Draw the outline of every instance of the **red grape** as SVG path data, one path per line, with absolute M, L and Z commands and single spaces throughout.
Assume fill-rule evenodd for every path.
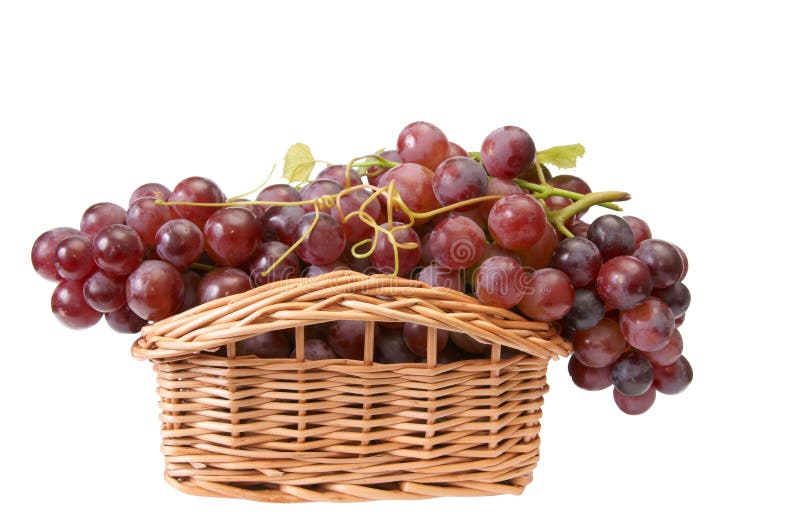
M 433 179 L 433 191 L 436 198 L 441 204 L 445 206 L 487 195 L 488 185 L 488 175 L 482 166 L 471 158 L 458 156 L 446 159 L 436 169 Z M 470 210 L 474 206 L 463 206 L 459 210 Z
M 680 356 L 675 363 L 667 366 L 654 366 L 654 384 L 656 389 L 662 393 L 672 395 L 682 392 L 690 384 L 693 379 L 693 370 L 686 357 Z
M 44 278 L 50 281 L 59 281 L 63 279 L 57 271 L 55 264 L 55 251 L 58 244 L 64 239 L 70 236 L 80 235 L 79 231 L 75 229 L 66 227 L 60 227 L 45 232 L 40 235 L 33 244 L 31 252 L 31 261 L 35 271 Z
M 654 289 L 651 295 L 661 300 L 669 306 L 676 318 L 682 317 L 689 307 L 691 300 L 691 295 L 687 287 L 682 282 L 678 282 L 666 288 Z
M 252 288 L 251 280 L 245 272 L 239 269 L 230 267 L 221 267 L 210 271 L 203 276 L 198 286 L 197 290 L 199 302 L 201 304 L 220 298 L 244 292 Z
M 372 166 L 367 168 L 367 176 L 369 184 L 373 186 L 378 186 L 380 178 L 388 169 L 381 166 Z M 402 163 L 403 161 L 399 154 L 396 150 L 385 150 L 378 154 L 381 157 L 389 161 L 398 163 Z
M 87 304 L 99 312 L 105 313 L 114 312 L 119 310 L 126 306 L 126 279 L 123 277 L 113 277 L 101 270 L 92 274 L 85 282 L 83 286 L 83 296 Z
M 453 331 L 450 332 L 450 337 L 452 341 L 458 348 L 471 354 L 483 354 L 488 352 L 491 346 L 489 344 L 482 342 L 467 334 Z
M 620 327 L 625 338 L 631 346 L 641 351 L 655 351 L 663 348 L 668 344 L 670 337 L 675 329 L 673 313 L 667 305 L 657 298 L 649 297 L 639 305 L 631 309 L 623 311 L 620 316 Z
M 676 329 L 670 337 L 668 342 L 663 348 L 650 352 L 643 352 L 643 355 L 655 366 L 667 366 L 675 363 L 682 353 L 683 347 L 683 341 L 680 332 Z
M 647 223 L 642 219 L 632 216 L 623 216 L 623 219 L 628 223 L 632 230 L 634 235 L 634 249 L 638 248 L 639 244 L 643 241 L 651 238 L 652 236 L 651 231 Z
M 463 147 L 456 143 L 448 141 L 448 149 L 446 158 L 450 158 L 460 156 L 467 157 L 468 153 Z
M 322 170 L 316 177 L 315 180 L 319 180 L 326 179 L 336 181 L 343 189 L 362 184 L 358 174 L 354 168 L 351 168 L 349 174 L 349 183 L 347 180 L 348 175 L 345 173 L 346 169 L 346 165 L 331 165 Z
M 137 232 L 145 246 L 154 246 L 157 232 L 161 226 L 171 219 L 171 214 L 170 210 L 166 205 L 156 204 L 156 199 L 151 197 L 146 197 L 135 200 L 129 207 L 126 216 L 126 224 Z
M 151 260 L 142 263 L 127 279 L 126 294 L 128 306 L 138 315 L 142 318 L 151 321 L 156 321 L 172 315 L 181 305 L 183 299 L 184 289 L 180 272 L 172 265 L 163 261 Z
M 185 219 L 176 219 L 167 222 L 159 228 L 155 236 L 156 253 L 159 258 L 171 264 L 180 270 L 187 268 L 201 257 L 205 248 L 205 240 L 202 231 L 193 223 Z
M 461 269 L 472 265 L 482 258 L 485 250 L 486 238 L 481 228 L 472 220 L 463 216 L 454 216 L 446 218 L 437 224 L 431 233 L 429 244 L 431 255 L 438 265 L 454 269 Z
M 379 199 L 366 203 L 372 194 L 364 189 L 357 189 L 341 197 L 339 202 L 339 206 L 333 208 L 331 212 L 334 217 L 342 226 L 347 242 L 356 243 L 373 236 L 374 229 L 361 220 L 357 214 L 348 219 L 345 223 L 344 219 L 350 214 L 358 212 L 363 206 L 365 214 L 377 222 L 381 214 L 381 207 Z
M 561 319 L 570 311 L 574 302 L 574 288 L 568 276 L 562 271 L 551 268 L 543 268 L 532 273 L 527 289 L 518 305 L 518 310 L 528 317 L 536 321 L 549 322 Z
M 436 265 L 429 265 L 420 270 L 416 279 L 433 287 L 444 287 L 464 292 L 464 277 L 461 271 Z
M 306 201 L 315 200 L 323 196 L 335 196 L 341 192 L 344 188 L 338 182 L 330 179 L 320 179 L 310 182 L 304 186 L 300 193 L 302 201 Z M 315 210 L 315 203 L 306 203 L 301 208 L 307 213 L 313 213 Z M 332 209 L 323 207 L 320 207 L 320 212 L 331 213 Z
M 521 174 L 530 167 L 533 162 L 536 152 L 534 143 L 527 131 L 515 126 L 504 126 L 493 131 L 483 141 L 480 152 L 482 161 L 489 175 L 500 178 L 514 178 Z
M 181 313 L 195 306 L 199 303 L 198 289 L 201 278 L 199 274 L 190 270 L 181 272 L 181 277 L 184 287 L 184 293 L 181 304 L 176 313 Z
M 576 287 L 584 287 L 589 285 L 595 280 L 602 264 L 602 258 L 600 252 L 593 242 L 583 237 L 566 238 L 557 244 L 549 265 L 566 273 Z
M 334 359 L 338 358 L 335 352 L 327 342 L 318 338 L 307 338 L 304 344 L 304 360 L 313 361 L 330 359 Z M 295 352 L 293 351 L 290 356 L 295 356 Z
M 338 260 L 329 264 L 320 266 L 314 265 L 310 265 L 303 273 L 302 277 L 309 278 L 316 277 L 334 271 L 346 271 L 352 269 L 346 264 Z
M 319 219 L 310 231 L 317 214 L 312 212 L 304 215 L 300 220 L 295 230 L 295 240 L 303 239 L 300 245 L 296 248 L 296 252 L 302 260 L 310 264 L 323 265 L 333 262 L 341 255 L 345 248 L 345 239 L 344 232 L 341 226 L 329 213 L 319 213 Z M 310 230 L 307 236 L 303 236 Z
M 138 234 L 128 226 L 116 224 L 102 228 L 95 236 L 92 243 L 92 254 L 96 263 L 101 269 L 114 276 L 125 276 L 135 270 L 140 263 L 144 252 L 144 246 Z
M 629 309 L 638 305 L 650 295 L 652 288 L 652 279 L 648 268 L 642 261 L 630 256 L 618 256 L 607 261 L 601 266 L 597 276 L 596 284 L 598 293 L 605 303 L 616 309 Z
M 398 136 L 397 145 L 397 151 L 404 162 L 422 165 L 430 169 L 434 169 L 448 156 L 449 148 L 448 140 L 443 132 L 436 126 L 426 122 L 418 121 L 407 125 Z
M 175 187 L 169 197 L 169 202 L 212 203 L 221 203 L 225 202 L 225 196 L 220 188 L 212 180 L 201 177 L 189 177 L 179 182 Z M 170 205 L 173 217 L 187 219 L 202 229 L 206 221 L 219 207 L 193 206 L 186 205 Z
M 438 209 L 441 205 L 434 194 L 433 186 L 434 172 L 428 168 L 419 164 L 411 163 L 403 163 L 391 169 L 381 176 L 378 187 L 388 186 L 391 182 L 395 182 L 395 187 L 398 194 L 408 208 L 415 213 L 424 213 Z M 395 212 L 400 212 L 399 208 L 395 207 Z
M 575 176 L 566 174 L 562 174 L 556 176 L 549 180 L 549 184 L 553 187 L 585 195 L 591 193 L 592 191 L 589 185 L 582 178 Z
M 411 322 L 406 322 L 403 327 L 403 337 L 407 347 L 419 357 L 427 357 L 427 335 L 428 327 L 426 326 Z M 448 331 L 441 329 L 437 329 L 435 339 L 437 353 L 442 352 L 446 347 L 449 337 Z
M 483 304 L 507 309 L 516 306 L 521 300 L 526 288 L 525 273 L 521 265 L 512 258 L 501 256 L 494 256 L 484 261 L 475 272 L 474 288 L 477 299 Z
M 416 244 L 416 247 L 409 249 L 398 249 L 398 268 L 397 275 L 403 276 L 409 273 L 418 263 L 421 257 L 421 249 L 419 237 L 412 228 L 396 229 L 403 224 L 394 221 L 392 234 L 396 242 L 400 244 Z M 395 259 L 394 248 L 387 235 L 382 232 L 378 234 L 374 252 L 370 257 L 371 264 L 381 273 L 393 273 L 395 269 Z M 389 229 L 388 224 L 381 224 L 382 228 Z
M 172 192 L 164 185 L 157 183 L 147 183 L 136 188 L 129 198 L 129 206 L 139 199 L 147 197 L 151 197 L 166 202 Z
M 632 229 L 624 219 L 618 216 L 609 214 L 601 216 L 592 222 L 588 229 L 587 237 L 598 247 L 604 260 L 608 260 L 616 256 L 629 254 L 633 251 L 634 245 L 634 235 Z
M 517 252 L 523 265 L 530 268 L 537 269 L 543 268 L 548 266 L 553 258 L 553 254 L 559 242 L 557 232 L 550 223 L 546 224 L 544 232 L 537 242 L 532 246 Z
M 633 256 L 637 258 L 646 264 L 650 270 L 654 288 L 665 288 L 677 282 L 681 276 L 683 269 L 683 263 L 680 255 L 676 248 L 667 242 L 656 239 L 648 239 L 641 242 L 638 248 L 633 252 Z
M 406 344 L 402 331 L 394 328 L 387 328 L 382 325 L 380 336 L 376 335 L 374 359 L 376 363 L 386 364 L 413 363 L 417 362 L 419 358 L 415 353 L 410 350 Z
M 544 234 L 547 223 L 545 211 L 539 202 L 528 194 L 512 194 L 497 201 L 491 210 L 488 219 L 489 231 L 496 243 L 509 250 L 521 250 L 533 246 Z
M 257 246 L 256 250 L 248 262 L 245 268 L 249 272 L 253 285 L 258 286 L 271 282 L 300 277 L 300 266 L 298 258 L 294 253 L 290 253 L 276 266 L 267 275 L 263 275 L 270 267 L 288 251 L 289 247 L 279 241 L 264 242 Z
M 265 210 L 262 220 L 262 241 L 268 241 L 276 239 L 288 246 L 292 245 L 295 240 L 295 230 L 301 218 L 305 213 L 304 209 L 299 206 L 271 206 Z
M 513 194 L 522 194 L 526 192 L 521 187 L 511 180 L 496 178 L 489 178 L 488 181 L 486 196 L 507 196 Z M 480 203 L 479 212 L 484 219 L 488 219 L 491 209 L 498 200 L 487 200 Z
M 591 289 L 580 288 L 575 290 L 574 302 L 572 308 L 562 320 L 563 324 L 567 327 L 578 331 L 592 328 L 603 318 L 605 311 L 605 305 L 598 295 Z
M 75 329 L 85 329 L 97 323 L 101 319 L 102 314 L 91 307 L 87 304 L 83 296 L 83 286 L 84 282 L 79 280 L 65 280 L 58 284 L 53 293 L 51 299 L 51 309 L 53 313 L 60 322 L 66 326 Z
M 83 235 L 71 235 L 61 240 L 55 248 L 54 257 L 54 263 L 56 271 L 62 278 L 72 280 L 84 279 L 96 269 L 92 254 L 91 240 Z
M 285 332 L 281 331 L 270 331 L 259 335 L 236 342 L 237 354 L 246 355 L 254 355 L 260 358 L 285 358 L 289 356 L 292 349 L 290 342 Z
M 684 251 L 678 246 L 674 244 L 671 244 L 679 253 L 681 257 L 683 265 L 682 274 L 678 280 L 683 281 L 686 276 L 688 272 L 688 265 L 689 267 L 688 259 Z
M 328 333 L 327 340 L 329 344 L 338 355 L 344 358 L 352 360 L 362 360 L 364 354 L 365 332 L 365 322 L 356 320 L 338 320 L 331 323 Z M 376 326 L 375 331 L 376 340 L 380 338 L 380 329 Z
M 651 386 L 644 393 L 635 396 L 625 395 L 615 388 L 613 391 L 613 396 L 616 403 L 620 410 L 629 415 L 638 415 L 644 413 L 654 404 L 656 397 L 655 387 Z
M 261 228 L 259 222 L 248 210 L 236 207 L 226 207 L 213 212 L 205 223 L 204 232 L 206 251 L 211 258 L 218 264 L 224 266 L 238 266 L 247 261 L 254 252 L 261 240 Z
M 103 228 L 111 225 L 120 224 L 125 224 L 126 218 L 126 211 L 120 206 L 113 203 L 104 202 L 92 205 L 87 209 L 82 216 L 80 224 L 81 232 L 91 239 Z
M 579 387 L 586 390 L 597 391 L 604 389 L 611 386 L 611 367 L 593 368 L 585 365 L 580 362 L 576 356 L 570 356 L 568 364 L 568 371 L 574 383 Z
M 573 339 L 573 347 L 575 355 L 584 365 L 596 368 L 607 367 L 612 365 L 626 349 L 627 345 L 617 322 L 608 318 L 603 318 L 598 324 L 589 329 L 576 332 Z
M 625 395 L 634 396 L 644 394 L 650 388 L 653 383 L 653 367 L 647 359 L 638 353 L 631 352 L 622 355 L 614 364 L 611 369 L 611 377 L 614 387 L 621 393 Z
M 143 319 L 132 311 L 126 304 L 119 310 L 105 314 L 105 320 L 112 329 L 117 332 L 130 334 L 139 333 L 142 327 L 147 324 L 147 320 Z

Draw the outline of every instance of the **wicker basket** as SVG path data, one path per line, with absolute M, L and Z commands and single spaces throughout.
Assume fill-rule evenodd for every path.
M 347 272 L 335 272 L 311 279 L 294 279 L 266 285 L 242 294 L 216 300 L 146 327 L 133 348 L 135 358 L 151 360 L 158 375 L 166 480 L 177 489 L 195 495 L 230 497 L 272 502 L 355 501 L 522 493 L 538 460 L 540 420 L 548 361 L 567 354 L 569 347 L 549 324 L 526 321 L 510 311 L 485 306 L 462 293 L 400 278 Z M 367 321 L 364 361 L 336 360 L 304 361 L 304 326 L 344 319 Z M 429 327 L 427 362 L 411 364 L 373 364 L 372 342 L 375 322 L 415 322 Z M 436 328 L 463 332 L 492 345 L 490 358 L 436 365 Z M 269 331 L 295 328 L 296 359 L 269 359 L 236 355 L 235 342 Z M 225 345 L 227 357 L 213 353 Z

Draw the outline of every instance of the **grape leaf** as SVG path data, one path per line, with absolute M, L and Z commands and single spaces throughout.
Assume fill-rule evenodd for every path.
M 287 151 L 284 158 L 283 173 L 283 178 L 287 179 L 290 183 L 302 183 L 308 181 L 316 162 L 308 145 L 301 143 L 295 143 Z
M 580 144 L 572 144 L 570 145 L 557 146 L 541 151 L 537 152 L 536 156 L 537 160 L 540 164 L 549 164 L 562 169 L 574 168 L 577 164 L 577 159 L 585 154 L 585 148 Z

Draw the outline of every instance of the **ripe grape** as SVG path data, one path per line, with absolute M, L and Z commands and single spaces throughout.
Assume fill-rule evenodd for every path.
M 463 147 L 456 143 L 448 141 L 448 150 L 446 158 L 450 158 L 460 156 L 467 157 L 468 153 Z
M 377 186 L 381 176 L 389 169 L 378 165 L 374 166 L 367 167 L 367 176 L 369 184 L 373 186 Z M 396 150 L 385 150 L 378 154 L 381 157 L 386 160 L 398 163 L 402 163 L 403 161 L 399 154 Z
M 573 175 L 562 174 L 556 176 L 549 180 L 549 184 L 553 187 L 585 195 L 591 193 L 592 191 L 590 187 L 585 180 Z
M 623 218 L 630 226 L 634 234 L 634 249 L 638 248 L 641 242 L 652 237 L 651 231 L 647 223 L 642 219 L 632 216 L 623 216 Z
M 558 235 L 555 229 L 550 223 L 546 224 L 544 232 L 537 242 L 532 246 L 517 252 L 524 266 L 535 269 L 539 269 L 547 267 L 551 261 L 555 250 L 559 242 Z
M 289 246 L 293 244 L 295 240 L 295 230 L 301 218 L 305 213 L 304 209 L 299 206 L 271 206 L 265 210 L 261 223 L 262 231 L 261 237 L 263 241 L 268 241 L 276 239 Z
M 682 392 L 689 385 L 693 379 L 693 370 L 686 357 L 680 356 L 675 363 L 667 366 L 654 366 L 654 384 L 656 389 L 662 393 L 672 395 Z
M 167 222 L 158 229 L 155 238 L 155 248 L 157 256 L 161 259 L 171 264 L 180 270 L 185 269 L 198 260 L 205 250 L 205 240 L 202 231 L 193 223 L 185 219 L 175 219 Z
M 497 201 L 491 210 L 488 219 L 488 225 L 490 233 L 497 244 L 509 250 L 521 250 L 531 247 L 541 238 L 544 233 L 547 222 L 545 211 L 539 202 L 528 194 L 512 194 Z
M 374 232 L 373 228 L 360 219 L 358 215 L 353 216 L 345 222 L 344 220 L 349 214 L 357 212 L 363 207 L 364 213 L 375 221 L 379 220 L 381 213 L 381 205 L 379 200 L 368 201 L 372 193 L 364 189 L 357 189 L 341 197 L 338 205 L 331 210 L 331 213 L 337 221 L 341 224 L 344 231 L 346 241 L 352 243 L 356 243 L 373 236 Z
M 318 338 L 306 338 L 304 345 L 304 360 L 313 361 L 339 358 L 335 352 L 327 342 Z M 296 356 L 294 350 L 289 356 Z
M 536 149 L 533 140 L 525 130 L 515 126 L 504 126 L 493 131 L 483 141 L 480 152 L 482 161 L 489 175 L 499 178 L 513 178 L 521 174 L 530 167 L 533 162 L 536 153 Z
M 329 264 L 320 266 L 315 265 L 311 265 L 303 271 L 302 277 L 309 278 L 316 277 L 334 271 L 346 271 L 352 269 L 346 264 L 338 260 Z
M 620 329 L 619 323 L 609 318 L 603 318 L 598 324 L 589 329 L 576 332 L 573 339 L 573 349 L 575 355 L 584 365 L 595 368 L 607 367 L 612 365 L 626 349 L 627 345 Z
M 464 277 L 462 272 L 454 269 L 436 265 L 428 265 L 418 272 L 417 280 L 434 287 L 444 287 L 463 292 L 465 287 L 464 284 Z
M 520 264 L 512 258 L 501 256 L 495 256 L 483 261 L 476 271 L 473 287 L 477 298 L 483 304 L 507 309 L 516 306 L 522 299 L 526 286 L 525 272 Z
M 147 183 L 136 188 L 131 195 L 128 204 L 129 206 L 139 199 L 147 197 L 151 197 L 165 202 L 168 201 L 171 191 L 164 185 L 157 183 Z
M 382 175 L 378 187 L 384 187 L 394 182 L 397 193 L 409 209 L 416 213 L 424 213 L 438 209 L 441 205 L 434 194 L 433 186 L 434 172 L 430 169 L 419 164 L 407 162 L 390 169 Z M 395 213 L 401 209 L 395 207 Z
M 590 329 L 600 322 L 604 315 L 605 311 L 605 305 L 598 295 L 591 289 L 581 288 L 575 290 L 574 302 L 572 308 L 562 320 L 563 324 L 567 327 L 578 331 Z
M 338 182 L 330 179 L 319 179 L 308 183 L 300 192 L 302 202 L 303 201 L 315 200 L 323 196 L 335 196 L 341 192 L 343 188 Z M 316 210 L 314 203 L 306 203 L 301 208 L 307 213 L 312 213 Z M 320 207 L 320 212 L 331 213 L 331 208 Z
M 654 351 L 664 348 L 668 343 L 675 329 L 673 313 L 665 303 L 655 297 L 649 297 L 639 305 L 631 309 L 623 311 L 620 316 L 620 326 L 623 335 L 629 344 L 640 351 Z
M 488 188 L 488 175 L 482 166 L 471 158 L 464 156 L 457 156 L 445 160 L 436 168 L 433 178 L 433 192 L 439 203 L 445 206 L 480 197 L 486 195 Z M 473 206 L 459 207 L 460 211 L 471 210 Z
M 550 212 L 554 212 L 567 207 L 573 203 L 573 200 L 562 196 L 553 195 L 548 197 L 544 200 L 546 209 Z M 565 225 L 569 225 L 576 220 L 576 216 L 572 215 L 564 221 Z
M 83 286 L 84 282 L 79 280 L 65 280 L 57 285 L 51 297 L 51 309 L 56 318 L 63 324 L 68 327 L 75 329 L 85 329 L 97 323 L 101 319 L 102 314 L 91 307 L 87 304 L 83 296 Z
M 77 280 L 85 278 L 96 269 L 92 254 L 91 240 L 85 236 L 81 235 L 71 235 L 61 240 L 57 245 L 54 252 L 54 265 L 58 275 L 64 279 L 73 280 Z
M 682 273 L 678 280 L 683 281 L 686 276 L 688 272 L 688 265 L 689 267 L 688 259 L 684 251 L 678 246 L 674 244 L 671 244 L 679 253 L 681 257 L 683 266 Z
M 81 232 L 91 239 L 103 228 L 111 225 L 120 224 L 125 224 L 126 218 L 126 211 L 120 206 L 116 204 L 107 202 L 101 202 L 93 205 L 86 209 L 81 219 L 80 226 Z
M 295 230 L 295 240 L 303 239 L 300 245 L 296 248 L 296 252 L 301 259 L 309 264 L 324 265 L 333 262 L 341 255 L 345 248 L 345 238 L 343 229 L 331 215 L 326 213 L 319 213 L 319 220 L 313 225 L 317 214 L 312 212 L 302 216 Z M 309 234 L 303 237 L 310 230 Z
M 151 321 L 156 321 L 172 315 L 180 306 L 183 300 L 184 288 L 180 273 L 175 267 L 166 262 L 158 260 L 150 260 L 142 263 L 127 279 L 126 294 L 128 306 L 138 315 L 142 318 Z
M 221 267 L 210 271 L 202 277 L 197 290 L 199 302 L 200 304 L 220 298 L 244 292 L 252 288 L 251 280 L 245 272 L 237 268 L 227 267 Z
M 363 360 L 365 336 L 365 328 L 366 322 L 355 320 L 338 320 L 331 323 L 328 333 L 327 340 L 329 344 L 338 355 L 344 358 L 352 360 Z M 380 330 L 377 326 L 375 329 L 375 338 L 378 339 L 380 335 Z
M 444 219 L 436 225 L 430 235 L 429 248 L 432 256 L 438 265 L 454 269 L 462 269 L 474 264 L 483 257 L 486 243 L 486 238 L 482 229 L 472 220 L 463 216 L 453 216 Z
M 403 128 L 398 137 L 397 144 L 397 151 L 404 163 L 415 163 L 434 170 L 448 156 L 449 146 L 448 141 L 444 133 L 436 126 L 426 122 L 418 121 L 410 124 Z
M 653 368 L 649 361 L 643 356 L 635 352 L 631 352 L 622 355 L 614 364 L 611 369 L 611 377 L 614 387 L 621 393 L 625 395 L 634 396 L 640 395 L 646 392 L 650 388 L 653 383 Z
M 270 331 L 259 335 L 236 342 L 237 354 L 246 355 L 254 355 L 260 358 L 285 358 L 289 356 L 292 349 L 290 342 L 285 332 L 281 331 Z
M 346 172 L 346 165 L 340 165 L 332 165 L 325 168 L 317 174 L 315 180 L 321 180 L 326 179 L 336 181 L 343 189 L 362 184 L 358 174 L 354 168 L 351 168 L 349 174 L 349 183 L 347 179 L 348 175 Z
M 609 366 L 598 368 L 593 368 L 585 365 L 580 362 L 576 356 L 570 356 L 568 364 L 568 371 L 574 383 L 579 387 L 586 390 L 597 391 L 604 389 L 611 386 L 611 367 Z
M 184 288 L 184 293 L 181 304 L 176 313 L 181 313 L 195 306 L 199 303 L 198 289 L 201 278 L 199 274 L 190 270 L 180 272 Z
M 616 405 L 625 413 L 631 415 L 638 415 L 644 413 L 654 404 L 656 397 L 655 387 L 651 386 L 642 394 L 634 396 L 626 395 L 620 392 L 616 389 L 613 390 L 613 395 Z
M 606 304 L 617 309 L 629 309 L 638 305 L 650 295 L 652 288 L 652 281 L 649 269 L 642 261 L 630 256 L 617 256 L 607 261 L 601 266 L 596 279 L 597 292 Z
M 663 348 L 650 352 L 641 353 L 655 366 L 667 366 L 675 363 L 682 353 L 683 347 L 683 343 L 682 336 L 676 328 L 670 337 L 668 342 Z
M 407 347 L 402 330 L 394 328 L 385 328 L 382 323 L 380 336 L 376 335 L 374 359 L 376 363 L 386 364 L 413 363 L 418 361 L 419 357 Z
M 601 216 L 592 222 L 588 229 L 587 237 L 598 247 L 604 260 L 608 260 L 616 256 L 629 254 L 633 251 L 634 245 L 634 235 L 632 229 L 624 219 L 618 216 L 609 214 Z
M 574 237 L 581 237 L 586 238 L 588 234 L 588 230 L 590 225 L 580 220 L 575 220 L 570 224 L 566 225 L 567 229 L 572 233 Z
M 507 196 L 513 194 L 522 194 L 526 192 L 512 180 L 496 178 L 489 178 L 487 188 L 486 196 Z M 498 200 L 488 200 L 480 203 L 479 212 L 484 219 L 488 219 L 491 209 Z
M 491 346 L 488 344 L 480 341 L 465 333 L 450 331 L 450 337 L 453 343 L 461 350 L 471 354 L 483 354 L 489 351 Z
M 147 324 L 147 320 L 143 319 L 132 311 L 126 304 L 119 310 L 105 314 L 105 320 L 112 329 L 117 332 L 131 334 L 140 332 L 141 328 Z
M 648 239 L 641 242 L 638 248 L 633 252 L 633 256 L 637 258 L 646 264 L 650 270 L 651 275 L 654 288 L 665 288 L 677 282 L 681 276 L 683 269 L 683 262 L 679 253 L 676 248 L 667 242 L 656 239 Z
M 427 335 L 428 327 L 426 326 L 411 322 L 406 322 L 403 327 L 403 338 L 408 348 L 419 357 L 427 357 Z M 443 351 L 447 344 L 449 337 L 448 331 L 441 329 L 436 329 L 436 352 L 439 353 Z
M 31 261 L 35 271 L 44 278 L 50 281 L 59 281 L 63 279 L 56 269 L 55 264 L 55 251 L 58 244 L 67 237 L 81 234 L 78 230 L 66 227 L 60 227 L 45 232 L 40 235 L 33 244 L 31 252 Z
M 416 244 L 416 247 L 408 249 L 398 249 L 398 268 L 397 275 L 403 276 L 411 272 L 418 263 L 421 257 L 421 249 L 419 237 L 412 228 L 396 229 L 403 224 L 394 221 L 392 234 L 396 242 L 400 244 Z M 380 231 L 377 237 L 377 241 L 374 252 L 370 257 L 371 264 L 379 273 L 393 273 L 395 269 L 395 259 L 394 248 L 387 235 Z M 389 225 L 385 223 L 380 226 L 384 229 L 389 229 Z
M 92 243 L 92 254 L 96 263 L 101 269 L 114 276 L 125 276 L 135 270 L 140 263 L 144 252 L 144 246 L 138 234 L 128 226 L 117 224 L 103 227 L 95 236 Z
M 666 288 L 654 289 L 652 295 L 656 297 L 668 305 L 676 318 L 681 318 L 689 307 L 691 300 L 691 295 L 687 287 L 681 282 L 678 282 Z
M 602 258 L 599 250 L 593 242 L 583 237 L 565 238 L 557 244 L 549 265 L 566 273 L 570 278 L 575 287 L 584 287 L 590 285 L 596 278 L 602 264 Z
M 518 305 L 518 310 L 528 317 L 536 321 L 549 322 L 558 320 L 565 316 L 571 309 L 574 302 L 574 288 L 568 276 L 562 271 L 551 268 L 543 268 L 532 273 L 527 289 Z
M 236 207 L 226 207 L 213 212 L 206 222 L 204 228 L 206 252 L 217 264 L 224 266 L 237 266 L 242 264 L 250 258 L 261 240 L 261 228 L 259 222 L 248 210 Z
M 165 205 L 156 204 L 156 199 L 151 197 L 146 197 L 135 200 L 129 207 L 126 216 L 125 223 L 137 232 L 145 246 L 154 246 L 157 232 L 161 226 L 171 219 L 171 213 L 169 208 Z
M 113 277 L 101 270 L 100 269 L 87 278 L 83 286 L 83 296 L 87 304 L 99 312 L 106 313 L 118 311 L 126 305 L 126 279 L 123 277 Z
M 212 203 L 221 203 L 225 202 L 225 196 L 220 188 L 212 180 L 201 177 L 189 177 L 179 182 L 175 187 L 169 197 L 169 202 Z M 182 218 L 187 219 L 202 229 L 206 221 L 219 207 L 180 205 L 170 205 L 174 218 Z
M 296 202 L 301 201 L 301 195 L 299 191 L 290 184 L 271 184 L 260 191 L 256 198 L 257 201 L 292 202 Z M 269 206 L 260 206 L 263 213 Z
M 268 275 L 263 275 L 270 267 L 288 251 L 289 247 L 280 242 L 274 241 L 259 244 L 245 267 L 249 273 L 253 286 L 259 286 L 268 283 L 288 279 L 300 277 L 300 266 L 298 258 L 294 253 L 289 253 Z

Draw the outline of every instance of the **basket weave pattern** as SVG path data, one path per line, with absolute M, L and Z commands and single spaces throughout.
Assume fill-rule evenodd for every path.
M 281 281 L 200 306 L 147 327 L 133 348 L 134 357 L 151 360 L 158 375 L 166 480 L 180 490 L 197 495 L 232 497 L 271 502 L 348 501 L 521 493 L 538 460 L 540 418 L 548 361 L 568 353 L 568 346 L 549 324 L 526 321 L 511 312 L 483 305 L 461 293 L 399 278 L 335 271 L 317 278 Z M 304 360 L 304 327 L 332 320 L 362 320 L 367 323 L 364 360 Z M 429 327 L 427 361 L 413 364 L 374 364 L 372 346 L 375 322 L 415 322 Z M 492 345 L 490 358 L 436 365 L 436 329 L 464 332 Z M 264 359 L 236 353 L 235 342 L 269 331 L 295 329 L 296 359 Z M 502 345 L 516 351 L 501 358 Z M 212 354 L 224 345 L 228 356 Z

